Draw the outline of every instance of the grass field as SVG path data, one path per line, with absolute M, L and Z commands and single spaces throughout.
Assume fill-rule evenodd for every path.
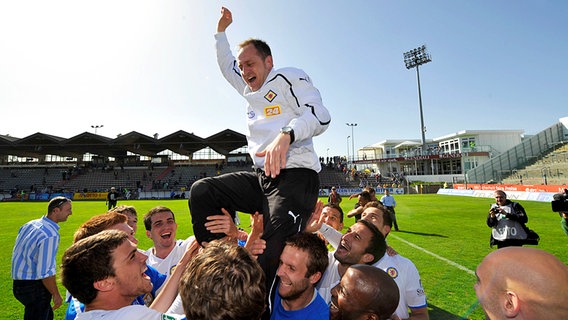
M 473 289 L 475 268 L 485 255 L 493 250 L 489 246 L 490 229 L 484 224 L 491 199 L 435 195 L 396 195 L 397 205 L 397 217 L 401 231 L 391 233 L 387 240 L 399 253 L 411 259 L 418 267 L 428 298 L 431 320 L 484 319 L 483 312 L 477 307 L 475 293 Z M 11 255 L 18 228 L 27 221 L 38 218 L 45 213 L 47 203 L 31 203 L 1 202 L 0 209 L 5 221 L 0 225 L 1 255 L 5 257 L 0 263 L 0 303 L 3 307 L 0 313 L 0 319 L 21 319 L 23 315 L 23 307 L 13 296 L 11 289 Z M 548 251 L 560 258 L 564 263 L 568 263 L 568 252 L 565 248 L 566 237 L 561 230 L 558 214 L 551 212 L 549 203 L 521 201 L 529 217 L 528 226 L 538 232 L 541 238 L 538 248 Z M 142 219 L 143 214 L 153 207 L 159 205 L 170 207 L 176 214 L 176 219 L 179 225 L 177 238 L 184 238 L 192 234 L 189 212 L 186 200 L 140 200 L 136 201 L 120 201 L 120 204 L 134 205 L 139 212 L 138 232 L 139 248 L 146 249 L 152 246 L 151 240 L 146 237 Z M 59 262 L 63 251 L 71 244 L 74 231 L 83 222 L 91 216 L 106 212 L 105 201 L 73 201 L 73 215 L 69 217 L 68 221 L 61 224 L 61 242 L 58 257 Z M 343 201 L 342 206 L 346 212 L 355 204 L 355 199 Z M 63 319 L 66 305 L 56 311 L 56 319 Z M 248 226 L 248 215 L 241 215 L 242 226 Z M 354 219 L 346 219 L 346 228 L 353 223 Z M 60 292 L 65 292 L 62 286 Z

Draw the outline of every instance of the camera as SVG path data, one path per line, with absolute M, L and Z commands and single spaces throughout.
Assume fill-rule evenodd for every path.
M 554 195 L 553 196 L 553 200 L 551 203 L 552 211 L 555 212 L 568 212 L 568 190 L 564 188 L 564 193 L 558 193 Z

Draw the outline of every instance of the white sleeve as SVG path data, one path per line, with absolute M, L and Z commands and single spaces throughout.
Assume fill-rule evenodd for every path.
M 231 52 L 229 43 L 225 32 L 221 32 L 216 34 L 215 35 L 216 42 L 217 60 L 218 64 L 221 71 L 226 80 L 236 89 L 239 94 L 243 95 L 246 85 L 242 77 L 235 58 Z
M 338 247 L 341 240 L 342 235 L 341 233 L 330 226 L 324 223 L 322 223 L 322 225 L 318 231 L 334 248 Z
M 419 273 L 415 265 L 409 260 L 408 261 L 405 272 L 407 276 L 405 290 L 406 301 L 409 308 L 419 308 L 427 306 L 426 296 L 423 288 L 421 282 L 420 278 Z
M 290 77 L 293 83 L 294 94 L 298 98 L 297 102 L 300 108 L 300 116 L 292 120 L 289 124 L 294 130 L 296 141 L 308 139 L 321 134 L 326 131 L 331 121 L 331 117 L 328 111 L 323 104 L 320 92 L 312 83 L 308 75 L 298 69 L 301 74 L 296 77 Z

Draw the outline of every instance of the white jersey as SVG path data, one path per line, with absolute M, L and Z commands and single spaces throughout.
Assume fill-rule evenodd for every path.
M 328 305 L 331 301 L 331 290 L 340 282 L 341 278 L 338 270 L 339 262 L 335 259 L 334 254 L 336 252 L 329 252 L 328 254 L 329 264 L 322 277 L 318 283 L 316 287 L 320 295 Z
M 184 254 L 190 243 L 194 240 L 194 236 L 191 236 L 185 240 L 177 240 L 174 247 L 170 253 L 166 258 L 162 259 L 158 257 L 154 254 L 154 246 L 146 251 L 147 257 L 148 255 L 147 264 L 157 269 L 159 273 L 165 274 L 168 278 L 173 271 Z
M 94 310 L 78 314 L 76 320 L 170 320 L 185 319 L 186 316 L 169 314 L 164 314 L 144 306 L 136 305 L 130 305 L 117 310 Z
M 426 295 L 422 286 L 418 270 L 410 260 L 398 254 L 394 256 L 390 256 L 385 253 L 384 257 L 372 265 L 381 269 L 390 275 L 395 281 L 399 289 L 400 297 L 399 304 L 395 312 L 401 319 L 405 319 L 409 317 L 408 307 L 413 308 L 418 308 L 427 307 Z
M 262 87 L 256 91 L 251 91 L 242 78 L 225 33 L 223 32 L 215 34 L 218 64 L 223 75 L 228 81 L 248 102 L 247 112 L 249 133 L 247 137 L 249 152 L 257 168 L 263 168 L 265 157 L 258 157 L 254 155 L 269 145 L 278 136 L 282 127 L 289 126 L 294 129 L 295 141 L 290 146 L 287 157 L 286 168 L 308 168 L 317 172 L 321 170 L 320 163 L 313 146 L 312 137 L 321 134 L 327 129 L 331 119 L 328 111 L 323 105 L 320 93 L 313 85 L 308 75 L 301 70 L 293 68 L 272 69 Z

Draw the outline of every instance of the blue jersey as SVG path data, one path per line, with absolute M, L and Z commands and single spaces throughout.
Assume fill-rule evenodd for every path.
M 281 299 L 278 293 L 275 294 L 273 311 L 269 320 L 293 319 L 292 320 L 329 320 L 329 307 L 324 300 L 314 288 L 314 292 L 315 298 L 304 308 L 299 310 L 289 311 L 285 310 L 282 304 Z

